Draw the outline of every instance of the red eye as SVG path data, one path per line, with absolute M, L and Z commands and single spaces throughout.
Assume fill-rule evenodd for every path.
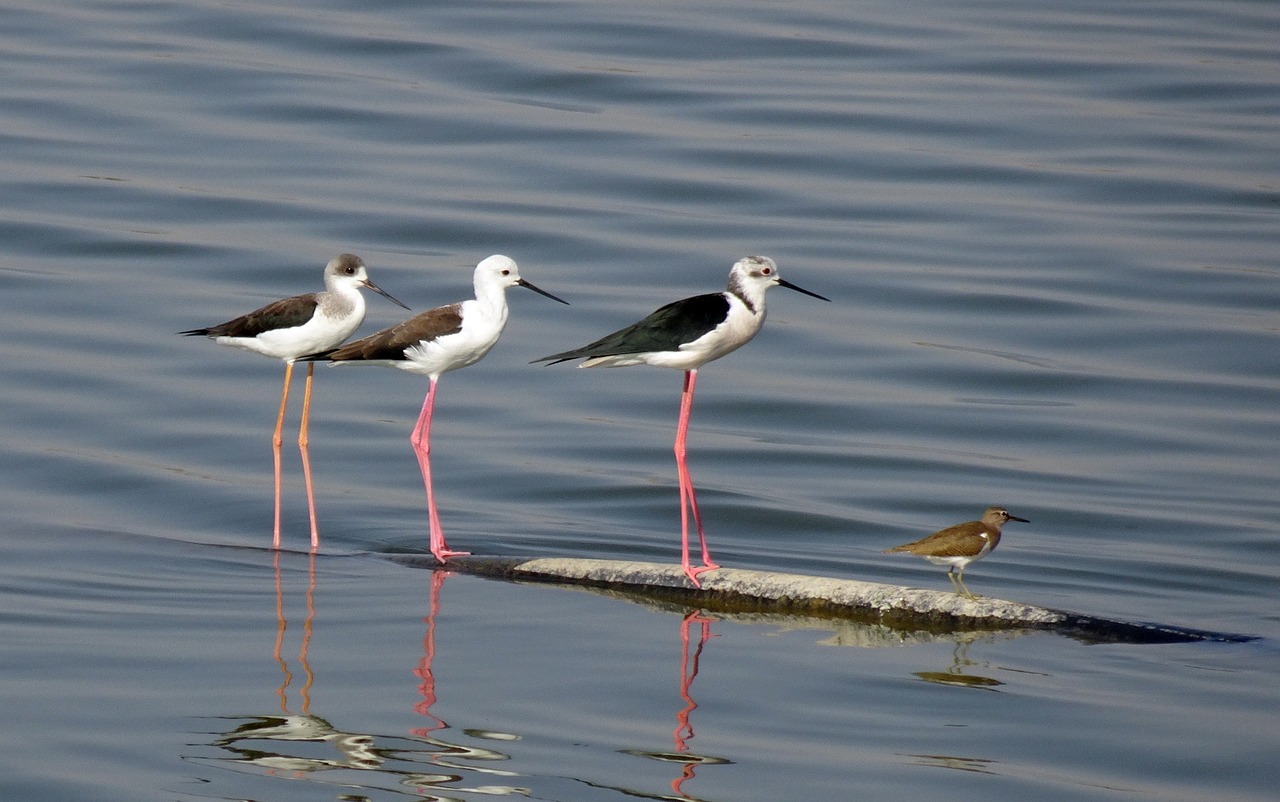
M 762 275 L 770 275 L 772 274 L 772 270 L 770 268 L 766 267 L 761 270 Z

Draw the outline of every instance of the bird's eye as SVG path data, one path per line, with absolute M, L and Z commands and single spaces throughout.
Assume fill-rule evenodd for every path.
M 761 268 L 761 274 L 767 276 L 772 274 L 772 269 L 768 267 Z
M 505 269 L 503 270 L 502 271 L 502 275 L 506 276 L 510 275 L 510 270 L 506 269 Z

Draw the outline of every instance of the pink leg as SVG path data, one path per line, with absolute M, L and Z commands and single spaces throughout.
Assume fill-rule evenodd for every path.
M 309 458 L 309 415 L 314 367 L 315 362 L 308 362 L 301 421 L 298 440 L 300 450 L 307 497 L 311 529 L 311 549 L 313 553 L 318 549 L 319 539 L 317 519 L 312 482 L 311 468 Z
M 719 568 L 710 558 L 692 481 L 686 464 L 686 440 L 697 375 L 696 370 L 686 371 L 681 400 L 681 406 L 676 439 L 674 447 L 681 498 L 682 548 L 682 568 L 695 587 L 701 587 L 698 575 Z M 693 516 L 701 548 L 703 566 L 695 568 L 690 565 L 688 519 L 690 511 Z
M 450 551 L 447 546 L 434 500 L 429 458 L 430 446 L 429 442 L 430 430 L 437 380 L 432 376 L 429 388 L 421 413 L 410 440 L 418 459 L 425 486 L 428 505 L 431 553 L 443 564 L 451 556 L 466 556 L 469 552 Z
M 281 537 L 281 463 L 282 429 L 286 411 L 293 366 L 292 362 L 286 362 L 286 367 L 280 405 L 273 440 L 274 480 L 274 522 L 273 549 L 279 549 Z

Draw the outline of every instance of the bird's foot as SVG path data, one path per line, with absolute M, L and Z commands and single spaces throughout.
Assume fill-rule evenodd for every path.
M 446 548 L 440 548 L 438 549 L 433 549 L 432 553 L 440 563 L 445 564 L 450 557 L 464 556 L 470 556 L 470 552 L 450 550 Z
M 711 563 L 703 566 L 695 567 L 687 565 L 683 566 L 683 570 L 685 574 L 696 588 L 701 589 L 700 575 L 720 568 L 718 564 Z

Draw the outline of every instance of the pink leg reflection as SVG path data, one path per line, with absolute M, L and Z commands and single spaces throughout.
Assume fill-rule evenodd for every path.
M 698 673 L 700 659 L 704 646 L 711 637 L 710 626 L 713 620 L 704 616 L 701 610 L 695 610 L 686 615 L 681 624 L 682 657 L 681 662 L 680 695 L 686 706 L 676 714 L 677 725 L 673 733 L 676 752 L 689 752 L 689 742 L 695 735 L 689 716 L 698 706 L 691 694 L 691 686 Z M 682 798 L 688 798 L 682 788 L 684 783 L 695 776 L 696 761 L 683 762 L 681 776 L 672 781 L 671 786 L 673 793 Z M 701 625 L 698 643 L 690 653 L 690 629 L 693 622 Z
M 432 667 L 435 654 L 435 637 L 436 617 L 439 610 L 441 588 L 447 575 L 446 571 L 431 571 L 431 578 L 428 613 L 424 620 L 426 627 L 423 644 L 423 656 L 414 672 L 415 676 L 422 680 L 417 689 L 423 700 L 414 706 L 414 711 L 428 719 L 428 726 L 413 729 L 410 733 L 428 739 L 431 733 L 447 726 L 446 722 L 435 716 L 430 710 L 437 700 L 434 675 Z

